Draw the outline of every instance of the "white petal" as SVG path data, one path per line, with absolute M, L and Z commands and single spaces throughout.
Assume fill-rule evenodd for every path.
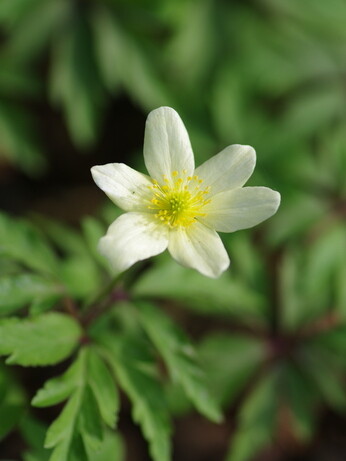
M 216 155 L 205 162 L 195 170 L 195 174 L 199 176 L 203 181 L 203 186 L 211 186 L 210 196 L 220 192 L 241 187 L 243 186 L 252 174 L 256 163 L 256 155 L 255 151 L 251 146 L 241 145 L 230 145 Z
M 187 228 L 179 228 L 175 229 L 170 232 L 168 249 L 174 259 L 184 266 L 192 268 L 209 277 L 215 278 L 228 268 L 230 262 L 227 253 L 219 236 L 215 231 L 197 222 Z
M 146 167 L 151 177 L 158 181 L 159 183 L 163 183 L 163 177 L 172 178 L 172 172 L 176 171 L 180 172 L 185 170 L 189 176 L 194 172 L 194 158 L 188 134 L 182 121 L 176 111 L 168 107 L 162 107 L 151 112 L 148 117 L 146 123 L 144 142 L 144 158 Z
M 152 183 L 149 177 L 121 163 L 112 163 L 104 165 L 95 166 L 90 169 L 95 182 L 107 195 L 115 204 L 126 211 L 138 211 L 145 210 L 148 202 L 152 196 L 150 189 Z
M 206 216 L 200 219 L 200 221 L 220 232 L 231 232 L 252 227 L 269 218 L 276 212 L 280 204 L 280 194 L 272 189 L 264 187 L 245 187 L 218 194 L 212 198 L 211 203 L 204 208 Z
M 168 227 L 159 224 L 154 221 L 152 215 L 141 213 L 132 212 L 123 214 L 112 223 L 107 232 L 106 236 L 102 237 L 99 243 L 99 252 L 108 259 L 113 269 L 116 273 L 124 271 L 138 261 L 146 259 L 150 257 L 161 253 L 167 248 L 168 242 Z

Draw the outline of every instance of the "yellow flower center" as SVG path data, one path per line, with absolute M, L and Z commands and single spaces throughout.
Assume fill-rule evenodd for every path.
M 153 179 L 153 185 L 149 187 L 155 192 L 148 208 L 155 211 L 155 216 L 163 223 L 172 228 L 179 226 L 188 227 L 199 217 L 205 215 L 202 210 L 205 205 L 211 201 L 206 199 L 206 197 L 210 190 L 210 186 L 202 190 L 200 185 L 204 182 L 196 176 L 187 176 L 185 169 L 180 175 L 177 170 L 172 173 L 173 179 L 171 180 L 164 176 L 164 184 L 162 185 Z

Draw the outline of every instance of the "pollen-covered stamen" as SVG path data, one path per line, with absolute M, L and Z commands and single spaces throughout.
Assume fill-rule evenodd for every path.
M 148 208 L 155 211 L 155 216 L 161 221 L 171 227 L 181 226 L 186 227 L 192 224 L 199 216 L 204 216 L 203 207 L 211 201 L 205 198 L 210 191 L 210 187 L 201 190 L 202 180 L 196 176 L 187 176 L 185 169 L 180 175 L 178 171 L 173 171 L 171 180 L 164 176 L 162 185 L 157 181 L 153 179 L 153 183 L 150 187 L 153 191 L 153 197 Z

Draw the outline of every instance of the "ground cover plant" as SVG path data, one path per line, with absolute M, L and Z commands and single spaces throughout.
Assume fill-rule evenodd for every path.
M 346 5 L 342 0 L 263 0 L 240 1 L 4 0 L 0 1 L 0 201 L 0 458 L 29 461 L 143 461 L 204 461 L 317 460 L 344 459 L 346 351 L 346 244 L 345 40 Z M 269 191 L 267 215 L 257 219 L 252 210 L 245 207 L 244 216 L 255 221 L 226 229 L 205 220 L 205 228 L 220 231 L 222 242 L 212 254 L 215 264 L 193 263 L 188 243 L 179 252 L 165 237 L 162 245 L 137 258 L 124 251 L 122 267 L 116 267 L 125 245 L 104 244 L 109 227 L 124 220 L 124 198 L 113 198 L 119 208 L 98 190 L 90 173 L 90 167 L 120 162 L 143 174 L 143 139 L 146 116 L 161 106 L 174 108 L 185 123 L 198 167 L 229 145 L 254 146 L 258 164 L 244 189 L 262 187 L 281 193 L 280 208 Z M 151 182 L 149 211 L 170 228 L 187 226 L 206 213 L 209 190 L 203 169 L 203 197 L 195 188 L 198 181 L 172 167 L 173 183 L 165 190 Z M 176 217 L 167 204 L 173 193 L 183 211 Z M 158 162 L 147 170 L 156 181 Z M 111 197 L 112 192 L 94 175 L 101 188 Z M 181 178 L 190 195 L 182 197 Z

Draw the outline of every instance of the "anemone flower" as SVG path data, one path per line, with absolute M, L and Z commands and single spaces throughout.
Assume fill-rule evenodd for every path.
M 231 145 L 195 169 L 194 157 L 187 131 L 177 112 L 170 107 L 161 107 L 151 112 L 147 118 L 144 142 L 144 160 L 149 176 L 141 173 L 122 163 L 113 163 L 92 167 L 91 172 L 95 182 L 115 204 L 126 212 L 116 219 L 110 226 L 105 236 L 100 239 L 99 250 L 110 262 L 115 272 L 123 272 L 136 262 L 158 254 L 167 249 L 173 258 L 183 266 L 195 269 L 206 276 L 216 278 L 229 267 L 230 259 L 217 232 L 231 232 L 252 227 L 272 216 L 277 210 L 280 203 L 280 193 L 265 187 L 243 187 L 253 172 L 256 161 L 255 149 L 245 145 Z

